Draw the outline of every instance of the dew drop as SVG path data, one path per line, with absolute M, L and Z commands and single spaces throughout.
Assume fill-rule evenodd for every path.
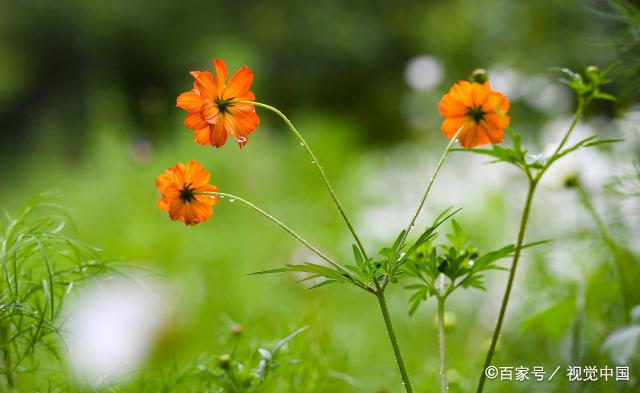
M 313 160 L 310 161 L 312 162 L 310 163 L 315 164 L 315 161 Z
M 301 141 L 300 144 L 299 142 L 300 146 L 304 146 L 304 145 Z
M 229 201 L 230 202 L 232 203 L 235 202 L 235 198 L 230 198 Z

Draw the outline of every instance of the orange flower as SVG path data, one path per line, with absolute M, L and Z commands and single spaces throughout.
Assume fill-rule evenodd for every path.
M 208 184 L 211 175 L 196 161 L 191 161 L 186 164 L 178 163 L 174 166 L 165 170 L 165 172 L 157 177 L 156 185 L 162 197 L 156 204 L 160 209 L 168 212 L 172 220 L 178 220 L 189 226 L 195 225 L 205 221 L 212 216 L 212 206 L 218 202 L 218 195 L 202 194 L 219 191 L 216 186 Z
M 501 143 L 504 129 L 509 124 L 510 119 L 507 113 L 510 106 L 509 100 L 502 94 L 492 90 L 488 81 L 481 83 L 473 83 L 465 81 L 459 81 L 444 95 L 439 104 L 439 113 L 446 118 L 441 125 L 441 129 L 445 136 L 452 138 L 460 128 L 463 128 L 458 138 L 463 147 L 468 148 L 480 145 Z
M 253 73 L 245 65 L 233 75 L 227 83 L 228 70 L 223 60 L 214 59 L 215 81 L 211 72 L 207 71 L 192 71 L 191 75 L 196 79 L 192 90 L 181 94 L 177 99 L 177 106 L 189 112 L 183 124 L 194 131 L 194 138 L 197 143 L 203 145 L 223 146 L 229 136 L 233 136 L 242 148 L 248 141 L 248 135 L 256 129 L 260 121 L 253 105 L 237 103 L 240 101 L 255 101 L 255 95 L 249 89 L 253 80 Z

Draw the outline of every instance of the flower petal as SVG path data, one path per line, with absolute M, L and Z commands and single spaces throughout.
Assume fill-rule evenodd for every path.
M 187 183 L 191 184 L 191 188 L 197 188 L 206 184 L 207 184 L 210 178 L 210 174 L 203 168 L 201 164 L 194 160 L 192 160 L 187 163 L 185 171 L 185 178 Z
M 228 136 L 228 132 L 225 125 L 226 120 L 226 116 L 218 116 L 216 124 L 209 126 L 211 137 L 210 135 L 212 145 L 219 148 L 225 144 Z
M 208 125 L 207 127 L 200 129 L 194 131 L 194 138 L 195 142 L 201 145 L 210 145 L 212 144 L 211 139 L 211 134 L 210 127 L 212 127 Z
M 198 92 L 202 98 L 211 100 L 215 99 L 216 89 L 214 84 L 213 77 L 212 73 L 208 71 L 191 71 L 191 75 L 196 79 L 196 83 Z
M 228 75 L 227 67 L 224 61 L 220 59 L 214 59 L 212 61 L 214 68 L 216 77 L 215 82 L 216 88 L 216 92 L 218 96 L 222 97 L 225 87 L 226 80 Z
M 470 121 L 466 116 L 461 116 L 459 117 L 450 117 L 445 119 L 441 125 L 441 129 L 444 135 L 449 138 L 452 138 L 464 124 Z
M 193 91 L 189 91 L 183 93 L 178 96 L 176 106 L 187 111 L 191 112 L 199 110 L 202 106 L 203 100 L 201 96 Z
M 458 138 L 462 146 L 466 148 L 472 147 L 477 145 L 478 139 L 476 128 L 476 124 L 472 122 L 461 132 Z
M 231 99 L 236 98 L 246 93 L 249 89 L 254 79 L 254 75 L 252 71 L 247 67 L 243 66 L 233 75 L 227 84 L 224 91 L 224 99 Z
M 184 122 L 184 125 L 188 128 L 195 130 L 201 129 L 207 127 L 207 123 L 202 117 L 200 113 L 201 112 L 189 112 Z

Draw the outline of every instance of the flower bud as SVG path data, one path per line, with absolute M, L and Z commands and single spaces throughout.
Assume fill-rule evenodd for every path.
M 231 356 L 228 354 L 222 354 L 217 358 L 218 364 L 222 369 L 226 370 L 229 368 L 231 361 Z
M 474 70 L 473 71 L 470 78 L 472 82 L 479 83 L 483 83 L 487 81 L 488 81 L 488 74 L 486 70 L 482 68 L 478 68 Z
M 600 68 L 594 65 L 591 65 L 586 68 L 586 73 L 589 74 L 596 74 L 600 72 Z

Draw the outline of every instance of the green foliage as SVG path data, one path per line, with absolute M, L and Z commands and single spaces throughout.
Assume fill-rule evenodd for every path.
M 442 298 L 446 298 L 458 287 L 484 289 L 484 273 L 489 270 L 507 270 L 497 265 L 497 261 L 513 255 L 515 247 L 511 245 L 480 255 L 477 248 L 469 243 L 468 237 L 458 222 L 452 219 L 452 232 L 447 234 L 448 244 L 434 244 L 435 236 L 422 243 L 417 247 L 411 248 L 407 256 L 403 271 L 408 276 L 419 281 L 405 287 L 413 292 L 410 298 L 411 307 L 410 314 L 414 314 L 421 302 L 433 296 Z
M 59 196 L 54 192 L 37 195 L 13 215 L 5 211 L 0 231 L 0 257 L 2 272 L 0 284 L 0 347 L 4 354 L 0 372 L 5 378 L 6 385 L 10 387 L 17 386 L 20 375 L 37 366 L 38 359 L 47 353 L 55 358 L 59 357 L 59 321 L 56 320 L 66 296 L 86 279 L 111 269 L 107 261 L 101 257 L 99 250 L 63 234 L 63 230 L 69 223 L 67 211 L 53 201 Z
M 434 223 L 423 232 L 416 242 L 409 246 L 405 242 L 405 230 L 401 231 L 391 246 L 382 248 L 378 253 L 379 257 L 366 259 L 357 246 L 353 245 L 353 251 L 355 264 L 350 264 L 343 266 L 326 266 L 308 262 L 301 264 L 288 264 L 284 267 L 257 272 L 251 274 L 264 274 L 291 272 L 308 273 L 300 282 L 315 279 L 325 279 L 309 288 L 313 289 L 330 284 L 341 283 L 348 283 L 365 290 L 374 293 L 382 289 L 390 282 L 396 283 L 400 274 L 400 269 L 407 260 L 408 256 L 415 252 L 419 247 L 428 242 L 437 235 L 436 229 L 459 210 L 451 212 L 452 208 L 448 208 L 440 214 Z
M 586 106 L 593 100 L 599 99 L 613 101 L 617 99 L 612 95 L 601 91 L 600 87 L 611 82 L 607 75 L 615 68 L 617 64 L 613 63 L 604 70 L 601 71 L 597 66 L 589 66 L 585 68 L 584 76 L 567 68 L 554 69 L 564 74 L 567 78 L 560 81 L 565 84 L 573 90 L 577 94 L 578 100 Z
M 214 356 L 203 354 L 199 356 L 193 361 L 182 367 L 175 363 L 168 370 L 162 370 L 158 373 L 148 373 L 124 390 L 118 386 L 104 390 L 112 393 L 130 391 L 134 386 L 136 391 L 145 392 L 192 392 L 247 393 L 264 391 L 265 385 L 271 381 L 270 375 L 290 366 L 295 368 L 302 360 L 293 357 L 287 345 L 297 336 L 305 331 L 308 327 L 302 327 L 284 338 L 277 341 L 270 350 L 262 346 L 250 346 L 242 345 L 237 341 L 238 337 L 234 337 L 234 347 L 232 352 Z M 236 336 L 237 332 L 231 334 Z

